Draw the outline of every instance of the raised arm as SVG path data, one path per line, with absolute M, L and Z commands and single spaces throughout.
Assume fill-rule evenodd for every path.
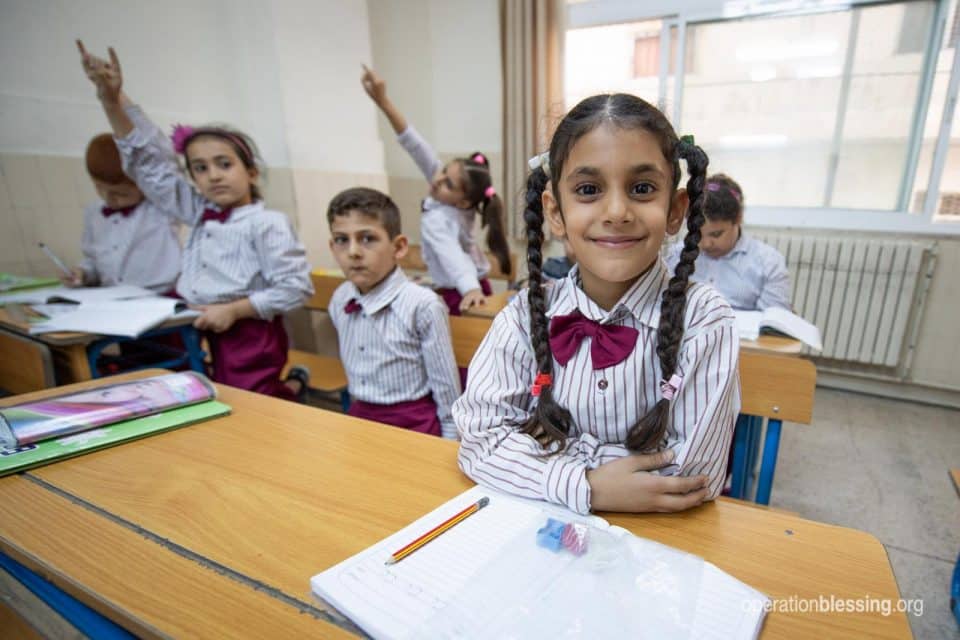
M 364 72 L 361 81 L 364 88 L 370 98 L 387 117 L 394 131 L 398 136 L 398 140 L 414 161 L 428 181 L 432 180 L 435 173 L 439 170 L 441 163 L 435 152 L 426 140 L 422 138 L 415 128 L 409 125 L 405 117 L 387 96 L 386 84 L 375 72 L 363 65 Z
M 97 94 L 112 128 L 123 163 L 124 172 L 131 177 L 149 201 L 165 214 L 190 225 L 195 225 L 209 203 L 196 192 L 180 170 L 170 143 L 158 128 L 122 91 L 123 79 L 120 63 L 114 48 L 109 48 L 110 62 L 106 61 L 87 52 L 79 39 L 77 43 L 85 73 L 97 89 Z
M 385 81 L 365 65 L 362 65 L 364 70 L 361 81 L 367 94 L 388 119 L 395 133 L 399 135 L 407 129 L 408 123 L 403 115 L 387 96 L 386 85 Z

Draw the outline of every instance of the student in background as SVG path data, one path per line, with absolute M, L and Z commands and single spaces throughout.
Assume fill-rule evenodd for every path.
M 149 289 L 159 294 L 172 293 L 180 268 L 181 249 L 177 235 L 177 224 L 161 213 L 123 172 L 121 160 L 112 136 L 106 133 L 95 136 L 89 143 L 85 155 L 86 169 L 101 200 L 85 207 L 83 232 L 81 243 L 83 262 L 72 270 L 72 277 L 61 276 L 66 286 L 100 286 L 133 285 Z
M 476 215 L 480 213 L 482 226 L 487 227 L 486 242 L 498 261 L 502 272 L 511 272 L 509 249 L 504 230 L 502 203 L 493 186 L 489 162 L 486 156 L 479 152 L 442 164 L 429 144 L 407 121 L 387 96 L 385 82 L 365 66 L 361 83 L 369 96 L 387 117 L 398 136 L 398 140 L 423 173 L 430 185 L 430 190 L 422 205 L 421 231 L 422 253 L 434 285 L 447 304 L 451 315 L 460 315 L 462 311 L 485 302 L 485 296 L 492 295 L 492 289 L 486 276 L 490 269 L 489 261 L 477 243 L 474 232 Z
M 576 259 L 573 253 L 572 248 L 568 240 L 564 238 L 561 240 L 564 250 L 564 256 L 547 258 L 544 262 L 542 268 L 542 273 L 546 278 L 554 280 L 566 277 L 571 269 L 576 263 Z
M 702 229 L 701 251 L 692 280 L 709 284 L 722 294 L 734 309 L 752 311 L 775 307 L 791 310 L 791 292 L 790 279 L 784 257 L 774 248 L 745 234 L 742 228 L 744 207 L 743 193 L 738 183 L 725 174 L 714 174 L 708 178 L 706 185 L 705 223 Z M 677 263 L 683 248 L 678 242 L 668 252 L 666 259 L 672 269 Z
M 378 191 L 366 188 L 351 188 L 335 196 L 328 207 L 327 217 L 331 232 L 330 247 L 348 281 L 339 286 L 331 298 L 329 313 L 338 334 L 340 354 L 346 370 L 351 398 L 350 415 L 397 426 L 419 432 L 456 439 L 456 431 L 451 415 L 451 405 L 461 391 L 452 347 L 446 306 L 435 293 L 410 281 L 397 264 L 407 250 L 407 238 L 402 235 L 399 210 L 389 197 Z
M 575 511 L 680 511 L 719 495 L 740 400 L 737 363 L 739 348 L 732 309 L 712 288 L 687 282 L 699 251 L 707 157 L 690 139 L 679 140 L 665 117 L 652 105 L 630 94 L 590 96 L 573 108 L 557 126 L 548 152 L 540 156 L 526 184 L 529 292 L 520 292 L 495 319 L 471 364 L 467 388 L 453 409 L 461 440 L 458 464 L 476 482 L 522 496 L 564 504 Z M 554 235 L 567 238 L 578 261 L 568 276 L 544 288 L 541 251 L 545 216 Z M 690 203 L 682 255 L 672 277 L 659 255 L 666 234 L 679 231 Z M 678 189 L 681 157 L 690 176 L 685 189 Z
M 113 131 L 127 173 L 148 198 L 163 214 L 191 226 L 176 291 L 202 313 L 194 325 L 205 332 L 211 351 L 213 381 L 291 400 L 306 392 L 307 372 L 296 367 L 288 380 L 281 381 L 280 374 L 287 361 L 288 342 L 281 314 L 297 309 L 313 291 L 304 249 L 284 214 L 266 209 L 257 185 L 259 170 L 253 142 L 241 133 L 221 127 L 176 127 L 173 148 L 182 155 L 196 189 L 181 172 L 170 144 L 156 127 L 122 91 L 122 69 L 112 48 L 109 62 L 88 54 L 78 40 L 84 70 L 94 85 Z

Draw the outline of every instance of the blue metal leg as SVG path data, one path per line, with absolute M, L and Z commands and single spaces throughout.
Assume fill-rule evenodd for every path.
M 20 582 L 35 595 L 58 613 L 87 637 L 124 640 L 134 640 L 136 637 L 112 621 L 80 602 L 51 583 L 4 554 L 0 553 L 0 567 Z
M 187 355 L 190 368 L 195 371 L 201 373 L 206 373 L 204 361 L 205 354 L 202 350 L 198 331 L 192 326 L 187 325 L 180 328 L 179 332 L 187 350 Z
M 351 398 L 348 391 L 345 388 L 340 394 L 342 408 L 344 413 L 348 413 L 351 402 Z
M 745 487 L 745 482 L 749 459 L 749 444 L 751 437 L 751 417 L 740 414 L 736 423 L 733 444 L 732 479 L 730 496 L 736 498 L 743 498 Z
M 759 450 L 761 433 L 763 428 L 763 418 L 759 416 L 749 416 L 749 436 L 743 492 L 742 498 L 746 500 L 752 500 L 754 495 L 756 484 L 755 470 L 757 466 L 757 458 Z
M 756 503 L 768 506 L 776 465 L 782 421 L 775 419 L 769 419 L 768 424 L 757 491 Z

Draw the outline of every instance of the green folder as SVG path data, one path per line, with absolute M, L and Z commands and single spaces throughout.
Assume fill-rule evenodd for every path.
M 24 276 L 20 276 L 13 274 L 0 272 L 0 292 L 14 291 L 49 286 L 59 285 L 60 281 L 56 278 L 48 278 Z
M 0 476 L 3 476 L 123 443 L 227 414 L 231 411 L 230 406 L 214 400 L 173 409 L 156 414 L 141 417 L 13 449 L 0 449 Z

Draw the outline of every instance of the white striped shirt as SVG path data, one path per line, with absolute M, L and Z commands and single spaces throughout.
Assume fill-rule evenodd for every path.
M 602 324 L 621 324 L 639 330 L 636 348 L 622 363 L 600 370 L 592 369 L 589 338 L 584 340 L 571 360 L 563 368 L 554 360 L 553 393 L 558 402 L 570 411 L 575 425 L 561 452 L 548 456 L 534 438 L 519 431 L 532 415 L 534 400 L 530 390 L 538 369 L 529 336 L 529 304 L 522 291 L 497 317 L 470 364 L 467 388 L 452 410 L 461 438 L 459 465 L 476 482 L 522 496 L 563 504 L 580 514 L 590 511 L 591 495 L 585 472 L 630 453 L 623 444 L 630 429 L 660 398 L 661 367 L 655 352 L 661 295 L 670 277 L 660 259 L 654 266 L 635 283 L 609 313 L 603 310 L 581 290 L 578 266 L 569 275 L 546 288 L 548 318 L 577 311 Z M 678 354 L 677 373 L 684 378 L 671 405 L 666 446 L 676 452 L 674 463 L 659 472 L 666 475 L 709 475 L 709 497 L 713 499 L 721 491 L 730 443 L 740 405 L 738 361 L 739 344 L 731 308 L 713 289 L 695 284 L 688 289 L 682 342 Z
M 79 266 L 84 271 L 84 283 L 102 286 L 112 286 L 124 284 L 140 286 L 158 293 L 165 293 L 173 289 L 180 270 L 181 249 L 177 233 L 178 225 L 165 216 L 145 198 L 128 216 L 118 213 L 105 217 L 101 211 L 105 204 L 99 200 L 84 209 L 84 224 L 81 246 L 83 258 Z
M 331 298 L 329 313 L 337 332 L 341 358 L 347 375 L 350 395 L 363 401 L 383 405 L 415 400 L 432 393 L 444 438 L 456 439 L 457 433 L 451 414 L 451 406 L 460 393 L 459 375 L 453 352 L 446 305 L 434 292 L 410 281 L 399 266 L 393 272 L 367 294 L 361 294 L 354 284 L 348 281 L 338 287 Z M 356 299 L 363 309 L 347 315 L 344 308 L 351 299 Z
M 215 206 L 195 190 L 180 170 L 169 141 L 136 105 L 125 109 L 136 127 L 126 137 L 116 139 L 126 173 L 131 176 L 149 200 L 165 214 L 192 227 L 183 255 L 182 270 L 177 285 L 178 293 L 192 304 L 218 304 L 248 297 L 259 318 L 267 319 L 300 307 L 313 292 L 305 251 L 285 214 L 265 208 L 262 201 L 235 208 L 225 223 L 214 221 L 201 222 L 203 211 Z
M 735 310 L 763 310 L 769 307 L 778 307 L 791 310 L 791 287 L 790 278 L 783 255 L 773 247 L 750 237 L 742 230 L 740 237 L 732 250 L 723 256 L 716 258 L 700 253 L 695 264 L 695 272 L 691 277 L 691 281 L 709 284 L 724 296 Z M 675 268 L 682 250 L 682 242 L 677 242 L 667 251 L 666 260 L 671 271 Z
M 475 225 L 477 212 L 475 208 L 467 210 L 444 204 L 428 196 L 424 199 L 421 230 L 422 255 L 434 286 L 441 288 L 455 288 L 461 295 L 471 290 L 480 288 L 479 280 L 490 272 L 490 264 L 486 256 L 477 243 Z M 413 126 L 409 126 L 398 137 L 399 142 L 413 159 L 429 183 L 442 164 L 429 144 Z

